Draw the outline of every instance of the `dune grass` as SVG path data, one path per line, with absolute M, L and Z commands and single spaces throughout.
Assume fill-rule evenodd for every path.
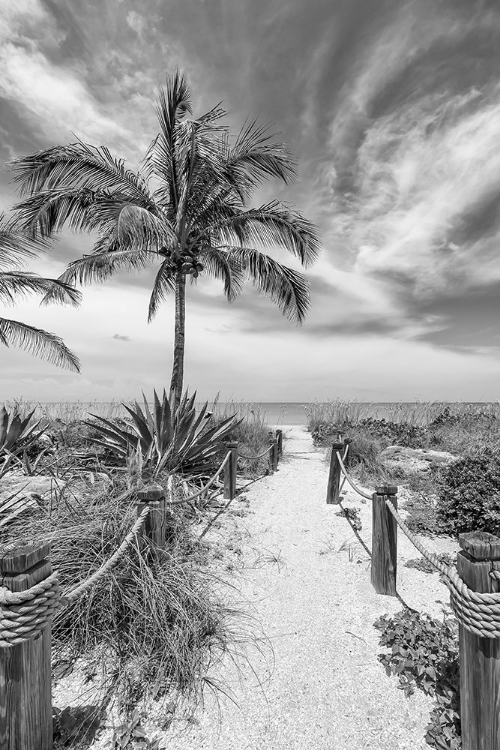
M 227 648 L 227 630 L 232 613 L 225 601 L 221 584 L 207 568 L 207 547 L 197 542 L 188 509 L 178 505 L 168 528 L 169 543 L 165 549 L 156 548 L 152 543 L 133 543 L 116 567 L 56 616 L 53 627 L 53 661 L 73 665 L 82 657 L 97 668 L 93 679 L 103 692 L 110 689 L 121 696 L 124 706 L 130 708 L 142 699 L 168 697 L 169 701 L 196 702 L 201 694 L 208 665 Z M 48 505 L 12 524 L 3 535 L 2 543 L 31 544 L 47 541 L 52 543 L 51 561 L 58 574 L 64 591 L 85 580 L 103 564 L 117 548 L 135 521 L 136 509 L 131 501 L 112 494 L 89 490 L 83 501 L 78 503 L 62 494 Z
M 216 398 L 212 406 L 216 421 L 222 421 L 232 415 L 236 415 L 239 421 L 232 432 L 232 438 L 238 442 L 238 451 L 241 456 L 254 456 L 263 452 L 269 446 L 269 427 L 266 423 L 265 413 L 259 405 L 237 402 L 220 403 Z M 253 477 L 265 473 L 269 460 L 265 457 L 260 459 L 249 461 L 239 460 L 238 465 L 238 472 L 245 476 Z
M 207 536 L 200 542 L 198 529 L 205 527 L 210 506 L 202 498 L 194 504 L 176 506 L 170 517 L 165 549 L 133 543 L 119 563 L 87 592 L 59 612 L 53 624 L 53 674 L 89 683 L 98 699 L 91 723 L 94 727 L 96 716 L 111 696 L 119 702 L 119 714 L 130 716 L 137 704 L 154 700 L 156 714 L 164 703 L 169 717 L 181 710 L 188 714 L 197 706 L 206 688 L 225 690 L 211 683 L 208 671 L 215 661 L 234 649 L 239 651 L 254 638 L 247 614 L 234 610 L 232 588 L 225 575 L 221 578 L 213 564 Z M 1 546 L 31 544 L 48 541 L 52 543 L 51 561 L 65 591 L 88 578 L 114 553 L 136 519 L 136 506 L 122 495 L 129 482 L 129 468 L 111 468 L 113 483 L 103 488 L 103 479 L 93 470 L 88 472 L 85 456 L 92 447 L 91 430 L 83 421 L 89 408 L 114 419 L 120 412 L 116 405 L 80 404 L 39 405 L 38 417 L 46 419 L 55 442 L 55 455 L 49 454 L 40 465 L 40 471 L 50 470 L 69 482 L 65 490 L 55 490 L 51 497 L 0 531 Z M 243 421 L 233 431 L 243 453 L 259 452 L 268 445 L 268 431 L 261 410 L 237 404 L 214 405 L 214 419 L 216 423 L 236 413 Z M 23 411 L 35 407 L 26 401 L 16 404 Z M 97 470 L 103 468 L 95 455 Z M 247 473 L 259 467 L 245 467 Z M 62 724 L 63 712 L 55 724 Z

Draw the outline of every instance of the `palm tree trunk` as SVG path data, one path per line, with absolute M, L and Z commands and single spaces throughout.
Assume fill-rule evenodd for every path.
M 176 277 L 175 300 L 175 318 L 174 349 L 172 375 L 170 389 L 170 403 L 172 410 L 177 409 L 181 399 L 183 387 L 185 340 L 185 308 L 186 278 L 184 273 L 179 270 Z

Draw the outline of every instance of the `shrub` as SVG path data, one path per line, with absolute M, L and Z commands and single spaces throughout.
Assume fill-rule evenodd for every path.
M 428 615 L 405 609 L 391 617 L 384 615 L 373 624 L 381 632 L 379 644 L 391 650 L 389 653 L 380 654 L 378 658 L 385 668 L 388 675 L 394 674 L 398 676 L 400 689 L 404 690 L 406 696 L 413 694 L 416 688 L 435 698 L 436 702 L 426 729 L 426 742 L 433 747 L 443 750 L 458 750 L 461 746 L 459 678 L 459 662 L 457 622 L 449 617 L 441 623 Z
M 385 447 L 388 445 L 395 444 L 412 448 L 421 448 L 427 444 L 428 436 L 426 428 L 417 425 L 404 422 L 399 423 L 387 421 L 383 419 L 366 418 L 359 421 L 357 428 L 367 432 L 372 435 Z
M 431 499 L 424 493 L 418 492 L 413 494 L 411 498 L 406 501 L 404 508 L 409 512 L 405 522 L 408 527 L 412 532 L 423 535 L 432 536 L 445 533 L 438 521 L 436 508 Z
M 438 448 L 462 455 L 476 455 L 488 448 L 496 451 L 500 442 L 500 420 L 495 412 L 488 411 L 484 409 L 477 411 L 468 410 L 460 413 L 452 413 L 447 406 L 429 425 L 429 446 Z
M 161 403 L 155 391 L 153 408 L 151 409 L 144 395 L 144 411 L 136 401 L 133 407 L 124 406 L 130 416 L 130 420 L 121 426 L 118 419 L 110 420 L 92 414 L 98 422 L 89 424 L 100 433 L 100 439 L 93 441 L 98 445 L 115 454 L 122 460 L 126 460 L 136 453 L 145 467 L 150 468 L 154 479 L 163 471 L 173 472 L 180 471 L 188 471 L 192 473 L 201 473 L 213 469 L 223 448 L 223 441 L 228 437 L 236 422 L 234 415 L 213 426 L 211 422 L 212 413 L 208 411 L 208 402 L 197 412 L 195 406 L 195 394 L 189 398 L 186 392 L 175 412 L 171 411 L 167 395 L 164 390 Z
M 444 480 L 437 503 L 437 519 L 444 532 L 456 535 L 463 532 L 474 531 L 485 531 L 496 534 L 500 532 L 500 460 L 490 451 L 486 451 L 481 455 L 460 459 L 449 466 L 444 475 Z
M 344 508 L 335 515 L 347 518 L 350 522 L 353 528 L 357 531 L 362 531 L 362 522 L 359 516 L 359 509 L 350 507 Z

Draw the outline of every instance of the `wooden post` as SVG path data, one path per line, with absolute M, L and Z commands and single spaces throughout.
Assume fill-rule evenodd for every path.
M 386 505 L 386 500 L 390 501 L 397 511 L 397 494 L 398 488 L 394 486 L 382 486 L 376 488 L 372 501 L 372 547 L 371 570 L 371 582 L 377 593 L 396 597 L 397 551 L 397 522 L 390 512 Z
M 275 438 L 272 431 L 268 431 L 268 441 L 270 448 L 268 453 L 269 467 L 269 471 L 271 474 L 274 473 L 276 465 L 274 454 L 276 442 Z
M 51 688 L 51 625 L 50 621 L 33 638 L 17 645 L 0 649 L 0 749 L 5 750 L 53 750 L 53 738 Z M 50 544 L 13 549 L 0 558 L 1 584 L 13 592 L 25 591 L 50 576 L 52 572 L 51 563 L 46 559 L 50 552 Z
M 238 441 L 229 441 L 226 445 L 230 455 L 228 462 L 224 468 L 224 499 L 234 499 L 236 492 L 237 465 L 238 455 Z
M 278 443 L 277 438 L 273 438 L 273 446 L 270 451 L 271 467 L 273 472 L 277 471 L 278 467 L 279 458 L 279 454 Z
M 278 460 L 281 459 L 283 451 L 283 434 L 281 429 L 277 429 L 276 432 L 276 436 L 278 447 Z
M 341 468 L 336 456 L 336 451 L 342 451 L 343 447 L 343 443 L 340 442 L 332 443 L 329 475 L 326 499 L 327 504 L 339 504 L 339 493 L 341 474 Z
M 480 637 L 470 632 L 460 623 L 459 633 L 461 728 L 463 750 L 498 750 L 500 746 L 500 639 Z M 491 578 L 489 574 L 492 569 L 500 570 L 500 537 L 484 532 L 459 533 L 459 542 L 461 549 L 457 556 L 457 566 L 458 574 L 471 590 L 483 593 L 499 592 L 499 581 Z
M 141 536 L 152 540 L 155 545 L 159 547 L 164 547 L 166 539 L 167 519 L 167 514 L 165 492 L 163 488 L 159 485 L 153 485 L 137 491 L 137 497 L 139 501 L 137 507 L 137 516 L 144 510 L 145 505 L 149 505 L 151 510 L 146 518 Z

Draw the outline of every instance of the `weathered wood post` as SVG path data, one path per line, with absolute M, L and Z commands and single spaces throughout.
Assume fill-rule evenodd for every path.
M 138 490 L 137 495 L 138 502 L 137 507 L 137 516 L 140 515 L 146 505 L 150 505 L 150 511 L 145 521 L 142 531 L 141 536 L 152 540 L 155 545 L 164 548 L 167 534 L 167 513 L 165 493 L 164 489 L 159 485 L 151 485 L 151 486 Z
M 336 456 L 336 451 L 342 451 L 343 447 L 343 442 L 336 442 L 332 444 L 331 451 L 330 465 L 326 499 L 327 504 L 339 504 L 339 493 L 341 474 L 341 468 Z
M 276 431 L 276 435 L 278 450 L 278 460 L 281 459 L 283 451 L 283 433 L 281 429 L 277 429 Z
M 498 750 L 500 746 L 500 639 L 483 637 L 473 634 L 460 623 L 459 630 L 460 685 L 462 749 L 467 750 Z M 483 593 L 494 593 L 500 590 L 499 581 L 489 575 L 491 570 L 500 570 L 500 537 L 484 532 L 472 532 L 458 535 L 461 549 L 457 556 L 457 573 L 470 589 Z
M 268 444 L 270 447 L 268 453 L 268 465 L 270 474 L 274 473 L 275 469 L 274 447 L 276 443 L 276 441 L 273 433 L 270 429 L 268 432 Z
M 2 636 L 0 650 L 0 749 L 5 750 L 53 750 L 53 738 L 51 688 L 51 619 L 32 635 L 26 632 L 27 639 L 15 645 L 6 645 L 6 638 Z M 50 543 L 14 549 L 0 557 L 1 584 L 12 592 L 24 592 L 52 575 L 51 565 L 47 558 L 50 552 Z M 8 605 L 0 605 L 0 614 L 7 609 Z
M 224 499 L 234 499 L 236 492 L 237 465 L 238 455 L 238 441 L 228 441 L 226 444 L 228 451 L 230 451 L 230 457 L 224 469 Z
M 373 495 L 372 502 L 372 547 L 371 570 L 371 582 L 377 593 L 396 597 L 397 551 L 397 522 L 390 512 L 386 505 L 386 500 L 390 501 L 397 511 L 397 496 L 398 486 L 379 486 Z
M 271 469 L 273 473 L 278 470 L 279 454 L 278 445 L 278 441 L 276 437 L 273 437 L 272 447 L 270 451 L 270 455 Z

